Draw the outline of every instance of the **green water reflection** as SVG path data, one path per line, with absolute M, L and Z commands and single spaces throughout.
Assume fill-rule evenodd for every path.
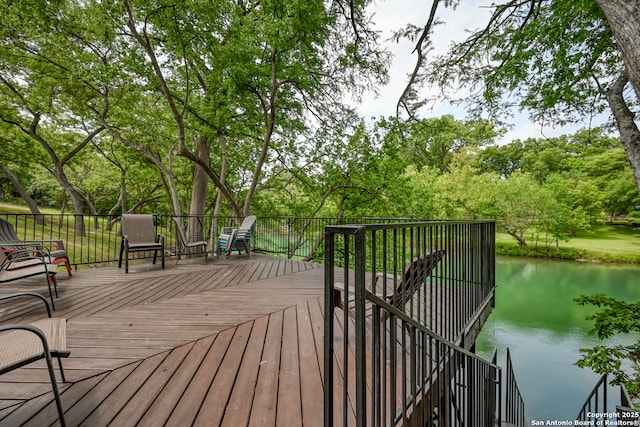
M 545 420 L 557 420 L 574 419 L 584 401 L 600 376 L 592 372 L 573 365 L 580 358 L 579 349 L 592 346 L 598 342 L 597 338 L 587 335 L 592 325 L 584 318 L 596 310 L 590 307 L 580 307 L 572 300 L 582 294 L 603 293 L 622 300 L 640 300 L 640 267 L 573 263 L 553 261 L 498 258 L 496 268 L 497 299 L 495 308 L 477 341 L 477 351 L 481 355 L 488 358 L 495 347 L 503 359 L 507 346 L 511 351 L 518 384 L 523 395 L 528 419 Z M 630 340 L 630 336 L 617 339 Z

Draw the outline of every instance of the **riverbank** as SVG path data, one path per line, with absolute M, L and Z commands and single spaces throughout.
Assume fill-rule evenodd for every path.
M 529 251 L 525 250 L 519 246 L 511 236 L 499 232 L 496 237 L 496 254 L 505 256 L 571 260 L 582 262 L 607 263 L 640 264 L 640 228 L 624 225 L 608 224 L 597 227 L 592 231 L 580 233 L 575 237 L 566 242 L 560 242 L 558 246 L 546 247 L 543 241 L 536 245 L 532 243 Z M 536 241 L 531 237 L 529 241 L 534 242 Z

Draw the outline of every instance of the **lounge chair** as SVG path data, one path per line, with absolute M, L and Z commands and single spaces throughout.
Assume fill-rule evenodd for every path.
M 122 231 L 122 239 L 118 267 L 121 269 L 123 254 L 125 258 L 125 273 L 128 273 L 129 265 L 129 252 L 154 251 L 153 264 L 156 264 L 157 252 L 160 251 L 162 267 L 164 270 L 165 266 L 164 236 L 155 234 L 154 224 L 152 215 L 140 214 L 123 214 L 121 219 Z
M 240 256 L 243 250 L 249 257 L 250 253 L 251 236 L 255 233 L 255 229 L 256 215 L 250 215 L 245 218 L 241 225 L 237 228 L 224 227 L 218 239 L 217 248 L 216 252 L 218 257 L 225 253 L 228 259 L 234 250 L 238 251 Z
M 445 250 L 435 250 L 415 260 L 406 268 L 406 269 L 399 284 L 392 295 L 386 297 L 388 303 L 397 308 L 404 311 L 406 304 L 412 300 L 413 296 L 420 286 L 424 284 L 427 277 L 429 277 L 438 264 L 443 258 L 445 254 Z
M 404 312 L 406 304 L 412 301 L 414 295 L 419 288 L 424 285 L 425 281 L 443 258 L 445 254 L 445 250 L 438 249 L 413 260 L 406 268 L 397 286 L 392 294 L 386 296 L 386 302 Z M 334 300 L 335 306 L 344 309 L 344 305 L 342 293 L 344 292 L 343 285 L 339 283 L 335 283 L 335 289 Z M 349 300 L 350 315 L 352 315 L 353 301 Z M 370 309 L 369 312 L 367 318 L 370 314 Z
M 207 250 L 208 243 L 206 239 L 203 234 L 197 235 L 191 235 L 187 238 L 184 233 L 183 227 L 180 222 L 179 218 L 174 217 L 173 219 L 176 225 L 177 232 L 180 242 L 180 246 L 178 250 L 178 254 L 176 264 L 178 263 L 180 259 L 183 252 L 188 252 L 190 249 L 195 248 L 202 246 L 204 253 L 204 260 L 206 265 L 208 253 Z
M 69 276 L 72 276 L 70 264 L 68 255 L 64 247 L 64 244 L 62 240 L 21 240 L 17 235 L 12 224 L 5 220 L 0 218 L 0 245 L 5 252 L 7 253 L 21 249 L 26 246 L 30 247 L 35 244 L 41 245 L 49 248 L 48 254 L 51 258 L 51 263 L 58 265 L 63 264 L 65 265 Z
M 9 324 L 0 326 L 0 374 L 6 373 L 41 359 L 45 359 L 47 366 L 60 421 L 62 426 L 66 425 L 63 409 L 55 375 L 52 359 L 57 357 L 62 381 L 66 382 L 61 358 L 70 356 L 66 343 L 66 319 L 62 318 L 52 317 L 50 308 L 45 298 L 36 293 L 24 292 L 0 296 L 0 300 L 4 300 L 22 297 L 33 297 L 41 300 L 45 305 L 48 317 L 26 324 Z
M 31 254 L 24 249 L 15 251 L 5 254 L 4 251 L 0 251 L 0 283 L 6 283 L 42 274 L 45 275 L 45 279 L 47 284 L 51 301 L 51 306 L 55 311 L 55 308 L 51 283 L 53 283 L 56 297 L 58 296 L 57 291 L 57 284 L 56 277 L 57 265 L 47 262 L 48 258 L 41 247 L 37 247 Z

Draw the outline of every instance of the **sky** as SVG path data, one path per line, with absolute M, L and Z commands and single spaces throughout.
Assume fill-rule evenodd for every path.
M 394 56 L 390 72 L 390 83 L 384 87 L 379 88 L 380 95 L 376 98 L 372 95 L 368 96 L 358 108 L 363 116 L 370 118 L 394 116 L 396 112 L 396 104 L 406 85 L 408 75 L 415 66 L 416 54 L 411 53 L 416 45 L 408 40 L 398 44 L 389 40 L 393 30 L 397 30 L 409 23 L 422 26 L 426 23 L 432 0 L 375 0 L 371 8 L 376 27 L 382 31 L 381 38 Z M 490 16 L 491 10 L 487 7 L 492 1 L 478 0 L 462 0 L 455 11 L 440 6 L 438 12 L 440 19 L 444 24 L 438 26 L 432 39 L 436 52 L 444 53 L 452 41 L 460 41 L 464 39 L 467 31 L 484 27 Z M 552 137 L 572 133 L 582 128 L 589 128 L 589 122 L 582 125 L 572 125 L 556 128 L 531 122 L 526 113 L 513 113 L 512 126 L 498 143 L 508 143 L 516 139 Z M 453 106 L 448 103 L 438 103 L 430 110 L 423 110 L 423 117 L 439 117 L 445 114 L 453 114 L 458 121 L 466 118 L 466 112 L 460 107 Z M 590 126 L 601 124 L 607 118 L 604 117 Z

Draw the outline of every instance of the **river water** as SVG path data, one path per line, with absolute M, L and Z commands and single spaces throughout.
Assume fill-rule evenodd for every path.
M 600 343 L 597 337 L 587 334 L 593 324 L 584 318 L 596 312 L 596 308 L 579 306 L 572 300 L 583 294 L 588 295 L 602 293 L 625 301 L 636 301 L 640 299 L 640 267 L 511 258 L 498 258 L 496 262 L 496 306 L 477 340 L 477 353 L 487 359 L 497 347 L 501 366 L 505 364 L 504 359 L 506 348 L 510 349 L 517 381 L 524 400 L 528 423 L 534 420 L 574 420 L 586 398 L 600 377 L 592 371 L 575 366 L 575 362 L 580 358 L 579 348 L 591 347 Z M 629 341 L 634 337 L 620 336 L 615 341 Z M 614 396 L 620 396 L 616 388 Z

